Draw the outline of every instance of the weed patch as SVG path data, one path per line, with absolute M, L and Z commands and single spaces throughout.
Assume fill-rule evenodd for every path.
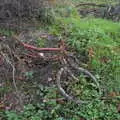
M 80 17 L 72 17 L 74 16 L 66 18 L 59 19 L 58 23 L 53 25 L 54 26 L 50 27 L 50 32 L 59 36 L 63 36 L 63 37 L 66 41 L 66 42 L 71 48 L 71 50 L 75 50 L 78 56 L 82 54 L 85 56 L 86 55 L 87 55 L 89 59 L 88 59 L 87 63 L 85 63 L 87 68 L 90 70 L 94 71 L 94 73 L 99 81 L 101 85 L 102 93 L 103 91 L 103 96 L 108 96 L 112 93 L 115 93 L 115 97 L 117 96 L 120 91 L 120 81 L 119 83 L 120 75 L 120 47 L 120 37 L 119 33 L 120 29 L 120 23 L 114 23 L 114 22 L 102 19 L 88 18 L 81 19 Z M 87 106 L 83 106 L 81 110 L 76 111 L 76 113 L 78 112 L 84 118 L 92 120 L 95 119 L 100 120 L 98 119 L 103 119 L 103 115 L 105 120 L 106 119 L 119 119 L 119 115 L 116 110 L 115 104 L 111 103 L 105 103 L 102 101 L 97 101 L 97 103 L 92 103 Z M 77 86 L 74 86 L 74 90 L 81 87 L 77 83 Z M 104 110 L 108 110 L 105 114 Z M 76 118 L 74 113 L 74 118 L 79 119 L 77 118 Z M 84 111 L 86 112 L 84 114 L 83 110 Z M 86 91 L 88 90 L 86 87 Z M 87 96 L 89 96 L 88 93 Z

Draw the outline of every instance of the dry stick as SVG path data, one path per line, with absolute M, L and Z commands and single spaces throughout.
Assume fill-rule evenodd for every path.
M 108 6 L 104 4 L 100 4 L 90 3 L 81 3 L 77 5 L 76 6 L 76 7 L 83 6 L 88 6 L 86 5 L 92 6 L 105 7 L 106 7 Z
M 13 84 L 15 88 L 16 92 L 18 95 L 17 95 L 19 99 L 21 107 L 22 105 L 23 107 L 23 103 L 21 97 L 20 97 L 18 89 L 16 84 L 15 77 L 15 67 L 14 66 L 3 52 L 1 51 L 2 56 L 3 56 L 6 61 L 12 68 L 12 72 Z

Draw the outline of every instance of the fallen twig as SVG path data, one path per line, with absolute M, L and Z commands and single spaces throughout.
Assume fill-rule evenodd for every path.
M 81 3 L 77 5 L 76 6 L 76 7 L 83 6 L 88 6 L 86 5 L 92 6 L 105 7 L 107 7 L 109 5 L 101 4 L 89 3 Z

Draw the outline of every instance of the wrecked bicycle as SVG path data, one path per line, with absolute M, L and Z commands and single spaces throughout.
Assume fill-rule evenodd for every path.
M 99 83 L 95 76 L 87 70 L 82 67 L 79 67 L 78 62 L 79 64 L 79 60 L 73 55 L 69 52 L 67 51 L 66 46 L 64 41 L 60 40 L 59 47 L 57 48 L 39 48 L 32 45 L 27 44 L 18 40 L 22 46 L 26 49 L 30 51 L 34 51 L 34 54 L 29 54 L 30 57 L 35 57 L 39 56 L 44 60 L 55 60 L 60 63 L 60 68 L 57 73 L 56 76 L 56 81 L 57 87 L 62 96 L 67 100 L 70 101 L 74 102 L 78 104 L 87 103 L 94 101 L 95 99 L 99 99 L 101 95 L 101 91 Z M 50 52 L 55 53 L 55 55 L 47 56 L 46 53 L 52 53 Z

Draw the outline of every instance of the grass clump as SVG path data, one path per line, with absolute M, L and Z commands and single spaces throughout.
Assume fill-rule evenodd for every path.
M 0 28 L 0 35 L 11 36 L 15 33 L 14 31 L 2 28 Z
M 45 39 L 40 38 L 36 40 L 36 42 L 39 48 L 40 47 L 45 47 L 46 41 Z

